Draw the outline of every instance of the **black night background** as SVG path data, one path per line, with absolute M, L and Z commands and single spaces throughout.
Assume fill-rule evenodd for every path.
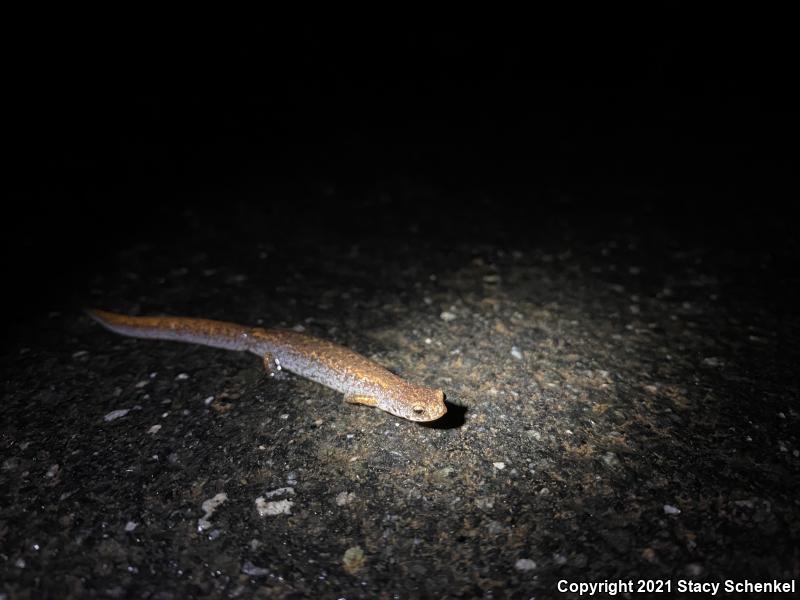
M 1 359 L 4 386 L 0 445 L 0 598 L 370 597 L 578 597 L 557 582 L 660 581 L 791 581 L 799 576 L 798 300 L 796 42 L 775 24 L 729 23 L 673 5 L 610 28 L 599 21 L 574 27 L 565 16 L 492 23 L 374 22 L 370 26 L 243 21 L 211 24 L 93 26 L 78 20 L 19 28 L 5 60 L 7 181 L 2 226 L 6 313 Z M 368 407 L 344 404 L 339 393 L 292 374 L 271 379 L 251 354 L 112 335 L 83 314 L 88 306 L 134 315 L 170 314 L 297 330 L 344 345 L 412 380 L 446 391 L 448 415 L 423 426 Z

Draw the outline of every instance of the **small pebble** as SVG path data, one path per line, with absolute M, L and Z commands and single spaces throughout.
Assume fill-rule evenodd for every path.
M 516 569 L 523 572 L 532 570 L 536 568 L 537 564 L 532 560 L 525 558 L 523 558 L 516 561 L 515 566 Z
M 345 571 L 350 574 L 354 574 L 363 568 L 365 561 L 365 556 L 363 550 L 357 545 L 346 550 L 343 556 L 342 562 Z
M 131 409 L 119 409 L 110 412 L 104 416 L 104 420 L 107 422 L 126 416 Z
M 453 313 L 448 311 L 444 311 L 440 314 L 440 318 L 446 322 L 449 322 L 455 320 L 458 316 Z
M 344 506 L 352 502 L 355 498 L 355 494 L 351 492 L 341 492 L 336 496 L 335 501 L 338 506 Z
M 293 487 L 282 487 L 265 493 L 264 496 L 266 498 L 272 498 L 277 496 L 288 495 L 294 495 L 295 491 Z
M 620 461 L 617 455 L 613 452 L 608 451 L 602 457 L 603 462 L 610 467 L 616 467 L 620 466 Z
M 267 502 L 265 501 L 264 497 L 258 497 L 255 501 L 256 507 L 260 517 L 269 516 L 274 516 L 282 514 L 291 515 L 291 507 L 293 506 L 294 502 L 287 500 L 283 500 Z
M 676 515 L 681 513 L 680 509 L 674 506 L 668 504 L 664 504 L 663 509 L 664 513 L 670 515 Z
M 211 525 L 209 520 L 217 508 L 228 499 L 227 494 L 223 492 L 217 494 L 213 497 L 204 501 L 201 506 L 201 507 L 205 514 L 198 521 L 198 531 L 202 532 L 207 529 L 210 529 Z
M 265 568 L 256 566 L 251 561 L 246 561 L 242 567 L 242 572 L 249 576 L 254 577 L 263 577 L 269 575 L 269 570 Z

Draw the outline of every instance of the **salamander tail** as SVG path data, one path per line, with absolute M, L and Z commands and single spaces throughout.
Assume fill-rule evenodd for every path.
M 118 334 L 140 338 L 170 340 L 203 345 L 239 351 L 249 350 L 252 345 L 250 334 L 252 329 L 232 323 L 205 319 L 162 316 L 130 316 L 97 309 L 86 309 L 87 314 L 106 328 Z

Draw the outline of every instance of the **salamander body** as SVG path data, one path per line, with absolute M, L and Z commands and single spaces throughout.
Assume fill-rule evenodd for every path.
M 149 317 L 134 317 L 93 309 L 87 311 L 89 315 L 111 331 L 133 337 L 179 341 L 238 351 L 248 351 L 261 357 L 268 372 L 273 375 L 282 368 L 343 393 L 347 402 L 373 406 L 397 416 L 413 421 L 432 421 L 446 414 L 443 391 L 411 383 L 392 373 L 370 359 L 332 342 L 295 331 L 252 328 L 231 323 L 205 319 L 163 316 Z

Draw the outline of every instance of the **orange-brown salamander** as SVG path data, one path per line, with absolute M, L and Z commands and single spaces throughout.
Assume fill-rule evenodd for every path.
M 375 362 L 355 352 L 326 340 L 295 331 L 252 328 L 231 323 L 204 319 L 163 316 L 155 317 L 133 317 L 100 310 L 87 310 L 88 314 L 111 331 L 133 337 L 170 340 L 192 343 L 238 351 L 249 351 L 261 357 L 270 376 L 284 369 L 343 393 L 347 402 L 372 406 L 412 421 L 431 421 L 444 416 L 446 409 L 443 391 L 411 383 L 390 372 Z

